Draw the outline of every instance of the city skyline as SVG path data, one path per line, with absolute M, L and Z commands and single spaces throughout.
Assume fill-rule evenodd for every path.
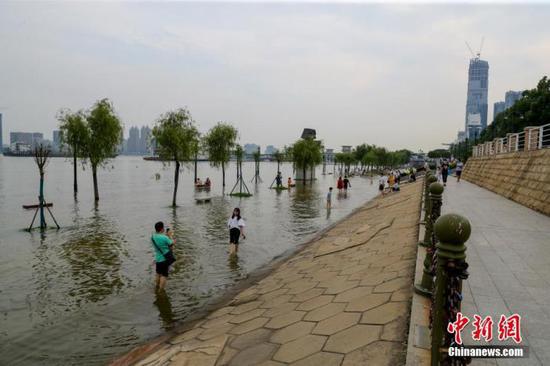
M 110 97 L 128 132 L 130 126 L 139 124 L 152 126 L 161 113 L 180 107 L 188 107 L 202 133 L 221 120 L 232 122 L 239 130 L 241 144 L 250 140 L 260 145 L 282 146 L 296 141 L 303 127 L 315 128 L 326 146 L 357 145 L 364 142 L 395 149 L 430 150 L 455 139 L 456 131 L 463 128 L 469 53 L 463 41 L 475 42 L 485 35 L 482 58 L 491 64 L 488 105 L 500 100 L 506 91 L 531 89 L 548 71 L 544 61 L 550 58 L 550 27 L 545 20 L 550 14 L 549 5 L 457 4 L 432 7 L 423 5 L 329 4 L 243 4 L 165 3 L 152 6 L 146 3 L 54 4 L 31 4 L 1 3 L 0 8 L 0 46 L 8 51 L 0 61 L 0 67 L 12 71 L 1 76 L 0 111 L 3 115 L 4 141 L 11 131 L 20 130 L 46 133 L 57 128 L 56 113 L 60 108 L 85 109 L 101 98 Z M 486 120 L 493 121 L 491 107 Z M 510 24 L 504 30 L 499 24 Z

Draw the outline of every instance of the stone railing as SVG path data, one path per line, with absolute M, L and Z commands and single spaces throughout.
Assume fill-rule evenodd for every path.
M 479 144 L 473 147 L 473 157 L 477 157 L 494 155 L 512 152 L 536 150 L 546 148 L 550 148 L 550 124 L 533 127 L 525 127 L 523 132 L 515 133 L 508 133 L 504 138 L 495 138 L 494 140 Z
M 457 314 L 461 310 L 462 292 L 462 281 L 468 278 L 465 243 L 470 236 L 471 228 L 469 221 L 465 218 L 456 214 L 448 214 L 441 216 L 442 196 L 445 187 L 437 181 L 432 172 L 428 171 L 425 178 L 424 197 L 423 202 L 425 210 L 424 215 L 425 233 L 424 240 L 418 244 L 426 248 L 423 272 L 421 281 L 415 284 L 415 292 L 431 299 L 430 313 L 431 357 L 431 365 L 436 366 L 444 364 L 461 366 L 469 363 L 466 358 L 456 358 L 450 359 L 447 352 L 448 348 L 453 345 L 453 338 L 447 327 L 449 323 L 455 322 Z

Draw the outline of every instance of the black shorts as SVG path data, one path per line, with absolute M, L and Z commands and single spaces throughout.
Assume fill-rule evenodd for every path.
M 456 174 L 459 178 L 461 175 L 462 171 L 456 171 Z
M 170 266 L 169 266 L 167 261 L 162 261 L 164 262 L 156 262 L 156 273 L 162 276 L 167 277 L 168 277 L 169 269 Z
M 241 229 L 235 228 L 231 228 L 230 231 L 230 243 L 235 244 L 239 244 L 240 230 Z
M 383 191 L 384 189 L 384 185 L 380 184 L 379 187 L 379 191 Z

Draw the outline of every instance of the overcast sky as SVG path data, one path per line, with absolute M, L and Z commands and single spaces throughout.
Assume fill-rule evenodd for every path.
M 481 37 L 486 37 L 481 57 L 489 62 L 489 120 L 492 120 L 492 103 L 503 98 L 505 91 L 533 88 L 541 77 L 550 73 L 550 5 L 510 5 L 496 4 L 474 5 L 381 4 L 243 3 L 1 3 L 0 8 L 0 111 L 4 116 L 4 142 L 8 143 L 10 131 L 39 131 L 51 140 L 51 131 L 58 125 L 55 116 L 59 108 L 88 109 L 98 98 L 111 98 L 125 126 L 126 134 L 132 125 L 152 125 L 161 113 L 180 107 L 188 107 L 202 132 L 221 120 L 232 122 L 239 130 L 241 143 L 282 146 L 296 140 L 304 127 L 314 128 L 327 147 L 371 143 L 394 149 L 428 150 L 454 140 L 464 121 L 469 53 L 464 41 L 478 49 Z

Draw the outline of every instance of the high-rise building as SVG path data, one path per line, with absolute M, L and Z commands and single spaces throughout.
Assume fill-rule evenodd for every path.
M 146 154 L 150 151 L 151 135 L 152 135 L 151 130 L 148 126 L 142 126 L 140 132 L 140 140 L 139 153 L 142 154 Z
M 3 154 L 3 132 L 2 117 L 2 113 L 0 113 L 0 154 Z
M 60 130 L 53 130 L 53 147 L 54 151 L 60 151 L 61 149 L 61 142 L 60 137 L 61 135 Z
M 498 114 L 504 112 L 505 108 L 505 103 L 504 101 L 494 102 L 493 115 L 493 120 L 495 119 Z
M 256 144 L 250 143 L 246 144 L 243 146 L 246 155 L 251 155 L 258 151 L 260 148 L 260 146 Z
M 129 133 L 129 137 L 127 143 L 127 153 L 130 154 L 136 154 L 139 152 L 140 136 L 140 132 L 138 127 L 134 126 L 130 128 Z
M 505 94 L 505 109 L 508 109 L 514 105 L 522 96 L 522 92 L 520 91 L 507 91 Z
M 477 118 L 472 119 L 468 116 L 479 114 L 481 130 L 485 129 L 487 125 L 488 97 L 488 77 L 489 67 L 488 62 L 480 59 L 477 57 L 470 60 L 468 75 L 468 81 L 467 98 L 465 118 L 465 131 L 468 135 L 470 130 L 477 130 L 477 127 L 472 129 L 469 128 L 468 123 L 469 119 L 473 121 L 477 121 Z

